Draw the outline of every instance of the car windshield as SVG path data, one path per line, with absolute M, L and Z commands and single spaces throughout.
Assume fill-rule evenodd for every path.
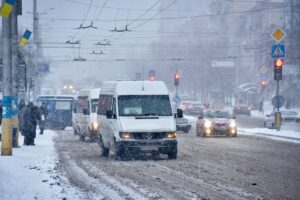
M 211 112 L 212 111 L 204 113 L 204 117 L 207 118 L 229 118 L 229 114 L 230 113 L 221 111 Z
M 168 95 L 127 95 L 125 96 L 119 96 L 118 99 L 119 116 L 168 116 L 172 116 L 172 112 L 170 103 Z
M 97 111 L 99 100 L 97 99 L 92 99 L 91 102 L 91 111 L 92 113 L 96 113 Z

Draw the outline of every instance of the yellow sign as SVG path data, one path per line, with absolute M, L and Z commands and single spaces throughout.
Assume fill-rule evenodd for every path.
M 282 40 L 283 40 L 286 35 L 286 34 L 281 28 L 277 27 L 273 32 L 271 35 L 275 41 L 276 40 L 278 43 Z

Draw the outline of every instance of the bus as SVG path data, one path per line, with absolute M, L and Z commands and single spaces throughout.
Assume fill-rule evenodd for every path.
M 46 95 L 42 96 L 38 96 L 36 102 L 38 106 L 42 105 L 44 103 L 46 104 L 48 111 L 48 115 L 46 121 L 46 128 L 54 130 L 63 130 L 68 126 L 72 126 L 72 114 L 73 106 L 75 98 L 73 96 L 65 95 Z

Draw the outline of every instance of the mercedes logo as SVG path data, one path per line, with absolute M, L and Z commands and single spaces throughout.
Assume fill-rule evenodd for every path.
M 146 139 L 150 140 L 151 138 L 152 140 L 152 133 L 147 132 L 146 135 Z

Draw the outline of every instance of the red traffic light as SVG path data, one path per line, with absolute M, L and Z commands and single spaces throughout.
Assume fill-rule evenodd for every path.
M 150 81 L 154 81 L 155 80 L 155 76 L 150 76 L 149 79 Z
M 180 79 L 180 77 L 179 73 L 176 73 L 175 75 L 175 79 L 178 80 Z
M 274 66 L 277 68 L 282 68 L 283 64 L 283 59 L 276 59 L 274 62 Z
M 262 80 L 261 83 L 262 86 L 266 86 L 268 84 L 266 80 Z

